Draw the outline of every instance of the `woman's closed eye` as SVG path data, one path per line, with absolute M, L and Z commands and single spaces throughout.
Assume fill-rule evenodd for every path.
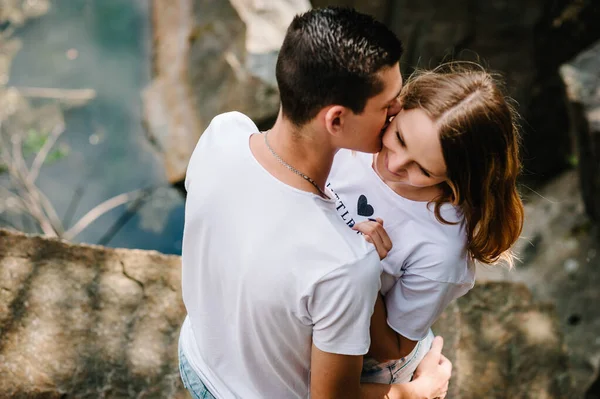
M 405 146 L 405 142 L 403 140 L 399 132 L 397 130 L 396 135 L 399 142 L 403 147 Z
M 425 169 L 419 165 L 417 164 L 421 172 L 425 177 L 430 178 L 431 176 L 431 174 Z M 405 143 L 400 134 L 398 130 L 396 133 L 397 138 L 399 142 L 402 147 L 405 147 Z

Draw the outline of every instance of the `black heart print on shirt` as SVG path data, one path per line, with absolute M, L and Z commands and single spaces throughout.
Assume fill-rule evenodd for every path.
M 364 195 L 360 195 L 358 199 L 357 208 L 357 214 L 366 217 L 372 216 L 374 213 L 374 208 L 369 204 L 368 203 L 367 197 Z

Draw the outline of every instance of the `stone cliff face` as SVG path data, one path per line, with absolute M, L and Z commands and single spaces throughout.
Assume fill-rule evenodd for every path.
M 179 380 L 177 362 L 178 331 L 185 314 L 180 288 L 180 258 L 149 251 L 113 249 L 93 246 L 79 246 L 52 239 L 24 235 L 0 230 L 0 375 L 7 378 L 0 378 L 0 397 L 47 398 L 80 397 L 137 397 L 180 398 L 187 397 Z M 557 321 L 551 308 L 534 303 L 529 292 L 523 285 L 506 283 L 483 283 L 447 309 L 433 330 L 446 338 L 445 352 L 455 365 L 450 397 L 455 399 L 480 398 L 570 398 L 570 380 L 565 372 L 566 358 Z
M 59 241 L 0 231 L 0 377 L 0 398 L 62 398 L 135 397 L 182 398 L 183 389 L 178 376 L 177 359 L 178 332 L 184 313 L 180 290 L 180 258 L 173 256 L 165 256 L 155 252 L 132 250 L 118 250 L 89 246 L 76 246 Z
M 568 361 L 553 306 L 534 303 L 528 289 L 523 284 L 481 282 L 464 297 L 451 304 L 433 328 L 435 333 L 445 338 L 446 355 L 453 361 L 453 373 L 448 398 L 472 399 L 489 398 L 531 399 L 548 398 L 574 398 L 568 367 Z
M 308 0 L 298 1 L 280 0 L 273 2 L 259 2 L 247 0 L 237 0 L 216 2 L 207 0 L 153 0 L 154 60 L 154 80 L 144 93 L 145 121 L 151 138 L 164 156 L 167 177 L 173 183 L 183 181 L 188 161 L 199 137 L 214 116 L 223 112 L 235 110 L 245 113 L 256 122 L 271 118 L 276 115 L 279 108 L 279 97 L 274 81 L 274 46 L 277 50 L 281 44 L 285 30 L 294 15 L 309 8 Z
M 583 199 L 587 213 L 596 222 L 600 222 L 600 40 L 598 42 L 561 67 L 560 71 L 567 90 L 572 132 L 576 143 Z

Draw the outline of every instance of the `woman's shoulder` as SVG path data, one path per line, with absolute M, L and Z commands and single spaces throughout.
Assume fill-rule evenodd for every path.
M 340 176 L 343 170 L 344 176 L 348 176 L 350 171 L 353 169 L 362 169 L 370 167 L 370 163 L 372 160 L 373 155 L 354 151 L 346 149 L 340 149 L 335 155 L 329 176 L 329 180 L 332 181 Z
M 369 165 L 372 160 L 373 154 L 359 152 L 347 149 L 340 149 L 336 154 L 334 158 L 334 164 L 345 164 L 349 163 L 356 164 Z

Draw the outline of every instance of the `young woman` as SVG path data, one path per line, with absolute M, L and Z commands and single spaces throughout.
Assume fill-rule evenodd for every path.
M 371 326 L 371 347 L 363 366 L 363 382 L 400 383 L 410 381 L 418 364 L 429 348 L 433 339 L 430 327 L 450 302 L 466 293 L 473 287 L 475 272 L 474 261 L 492 265 L 502 260 L 512 265 L 513 256 L 510 249 L 519 236 L 523 226 L 523 206 L 516 187 L 516 178 L 520 171 L 519 150 L 519 133 L 516 122 L 516 114 L 491 74 L 476 64 L 446 64 L 434 70 L 416 73 L 406 82 L 399 99 L 402 108 L 384 132 L 382 150 L 376 155 L 340 151 L 336 156 L 328 184 L 337 197 L 339 214 L 349 226 L 362 233 L 376 246 L 383 260 L 381 296 L 376 305 Z

